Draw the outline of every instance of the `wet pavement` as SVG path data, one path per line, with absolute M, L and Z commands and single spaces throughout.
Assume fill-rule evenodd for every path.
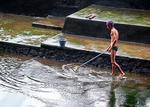
M 58 42 L 60 34 L 61 35 L 62 35 L 60 31 L 48 29 L 41 29 L 32 27 L 32 22 L 36 22 L 35 21 L 43 23 L 49 23 L 63 26 L 63 19 L 57 19 L 53 18 L 51 19 L 47 18 L 33 17 L 19 15 L 7 14 L 0 13 L 0 39 L 1 41 L 5 41 L 13 43 L 23 44 L 36 46 L 40 46 L 42 42 L 43 43 L 46 44 L 59 46 L 59 42 Z M 85 37 L 77 35 L 75 35 L 63 34 L 67 41 L 66 46 L 69 47 L 79 49 L 87 50 L 91 51 L 102 52 L 108 47 L 110 40 L 106 39 L 99 38 Z M 150 45 L 148 44 L 146 44 L 131 42 L 120 41 L 119 50 L 117 53 L 117 55 L 122 56 L 127 56 L 127 57 L 143 59 L 150 60 Z
M 64 35 L 64 39 L 65 38 L 67 42 L 66 43 L 66 47 L 78 49 L 92 51 L 99 52 L 103 52 L 108 46 L 110 42 L 110 40 L 101 38 L 88 37 L 76 35 L 64 34 L 59 34 L 55 36 L 51 38 L 50 38 L 43 42 L 43 44 L 50 45 L 60 46 L 59 45 L 59 39 L 60 35 Z M 117 54 L 119 56 L 123 56 L 132 58 L 136 58 L 141 59 L 150 60 L 150 45 L 148 44 L 139 43 L 123 41 L 120 41 L 119 46 L 119 48 Z
M 74 72 L 66 70 L 67 69 L 62 70 L 62 67 L 65 63 L 36 58 L 32 58 L 24 56 L 18 56 L 6 54 L 1 54 L 0 59 L 0 106 L 3 107 L 149 107 L 150 105 L 150 78 L 148 77 L 136 74 L 127 74 L 127 79 L 118 79 L 117 77 L 113 78 L 110 75 L 110 70 L 93 68 L 88 67 L 80 68 L 79 72 Z
M 62 28 L 63 28 L 64 24 L 65 18 L 60 18 L 51 16 L 51 17 L 44 18 L 40 18 L 36 21 L 33 23 L 36 23 L 44 25 L 51 25 L 58 26 Z
M 39 17 L 35 17 L 19 15 L 9 14 L 0 13 L 0 41 L 5 41 L 15 43 L 26 44 L 40 46 L 41 42 L 42 42 L 48 39 L 46 38 L 52 37 L 59 33 L 60 33 L 60 31 L 49 29 L 45 29 L 32 27 L 32 23 L 38 21 L 40 22 L 41 21 L 45 20 L 50 23 L 56 24 L 58 22 L 56 21 L 61 22 L 58 20 L 54 19 L 50 19 Z
M 82 68 L 77 72 L 73 72 L 69 70 L 62 70 L 62 65 L 67 64 L 60 62 L 52 61 L 45 59 L 33 58 L 26 56 L 19 56 L 1 53 L 0 58 L 0 107 L 150 107 L 150 78 L 146 76 L 131 73 L 127 75 L 127 79 L 122 80 L 117 78 L 112 78 L 110 75 L 110 70 L 105 69 L 101 69 L 86 67 Z M 54 45 L 58 45 L 58 36 L 53 36 L 61 32 L 43 30 L 41 29 L 31 28 L 31 22 L 36 20 L 27 20 L 28 18 L 20 15 L 19 21 L 25 19 L 23 22 L 15 23 L 18 18 L 16 20 L 16 16 L 12 15 L 1 15 L 0 36 L 1 40 L 17 43 L 40 45 L 44 41 L 51 36 L 50 43 Z M 68 41 L 68 45 L 74 48 L 78 48 L 93 51 L 102 51 L 106 48 L 109 43 L 109 40 L 93 38 L 81 37 L 66 35 L 65 37 Z M 120 48 L 118 54 L 121 55 L 136 57 L 149 60 L 150 50 L 149 45 L 145 44 L 132 43 L 124 42 L 120 42 Z M 22 23 L 20 27 L 18 23 Z M 3 20 L 8 18 L 9 20 Z M 24 23 L 29 22 L 30 23 Z

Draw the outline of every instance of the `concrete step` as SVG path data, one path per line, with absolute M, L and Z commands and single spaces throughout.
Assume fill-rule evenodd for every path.
M 115 25 L 115 27 L 119 30 L 120 36 L 120 40 L 127 41 L 145 43 L 150 44 L 150 37 L 149 39 L 150 31 L 150 11 L 133 9 L 118 8 L 102 6 L 98 5 L 92 5 L 79 11 L 71 15 L 67 16 L 64 26 L 63 31 L 65 33 L 73 34 L 78 35 L 82 35 L 94 37 L 104 38 L 108 38 L 110 37 L 108 32 L 106 28 L 106 21 L 110 20 L 114 21 Z M 97 16 L 92 19 L 91 20 L 87 18 L 85 18 L 89 15 L 94 13 Z
M 42 42 L 42 45 L 51 45 L 60 47 L 59 40 L 60 36 L 63 35 L 66 40 L 66 45 L 64 45 L 68 48 L 73 48 L 73 49 L 89 51 L 94 52 L 103 52 L 108 46 L 110 42 L 110 40 L 108 39 L 98 38 L 83 36 L 79 35 L 63 34 L 59 34 L 55 36 L 46 40 L 47 41 Z M 148 60 L 150 61 L 150 45 L 148 44 L 139 43 L 123 41 L 120 41 L 119 44 L 119 48 L 117 52 L 117 56 L 127 57 L 131 58 L 135 58 L 139 59 Z M 106 53 L 108 54 L 107 51 Z
M 50 24 L 46 24 L 35 22 L 33 22 L 32 25 L 34 27 L 43 28 L 50 29 L 61 30 L 64 29 L 60 26 L 58 26 Z

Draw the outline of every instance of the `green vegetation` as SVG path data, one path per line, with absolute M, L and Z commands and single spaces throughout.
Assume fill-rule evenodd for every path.
M 126 100 L 124 104 L 124 107 L 136 107 L 137 103 L 138 93 L 137 91 L 132 91 L 128 93 L 127 92 L 126 99 Z
M 110 107 L 115 107 L 115 100 L 116 102 L 115 93 L 113 89 L 111 92 L 110 100 L 109 103 Z

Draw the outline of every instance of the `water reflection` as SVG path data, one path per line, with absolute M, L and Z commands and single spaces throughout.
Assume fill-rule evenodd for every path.
M 119 80 L 113 79 L 110 75 L 109 70 L 102 70 L 94 68 L 87 67 L 81 68 L 80 72 L 71 72 L 72 76 L 69 71 L 63 71 L 61 68 L 62 63 L 58 62 L 49 61 L 41 59 L 37 60 L 33 59 L 27 59 L 21 60 L 16 57 L 8 57 L 4 56 L 0 58 L 0 103 L 1 107 L 60 107 L 142 107 L 149 106 L 150 92 L 149 77 L 142 76 L 137 75 L 127 74 L 128 79 Z
M 140 77 L 137 81 L 136 79 L 138 78 L 134 78 L 130 77 L 129 79 L 123 80 L 112 82 L 111 87 L 110 106 L 113 107 L 150 107 L 146 105 L 148 104 L 147 103 L 146 101 L 150 96 L 149 83 L 144 83 L 144 81 L 139 80 L 141 79 Z M 147 85 L 147 86 L 144 85 L 148 84 Z

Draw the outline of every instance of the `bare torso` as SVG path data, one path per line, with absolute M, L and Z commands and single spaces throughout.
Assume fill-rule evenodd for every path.
M 111 31 L 110 36 L 111 34 L 111 42 L 115 41 L 113 45 L 113 46 L 117 46 L 118 48 L 119 35 L 118 31 L 116 30 L 118 29 L 112 28 Z

